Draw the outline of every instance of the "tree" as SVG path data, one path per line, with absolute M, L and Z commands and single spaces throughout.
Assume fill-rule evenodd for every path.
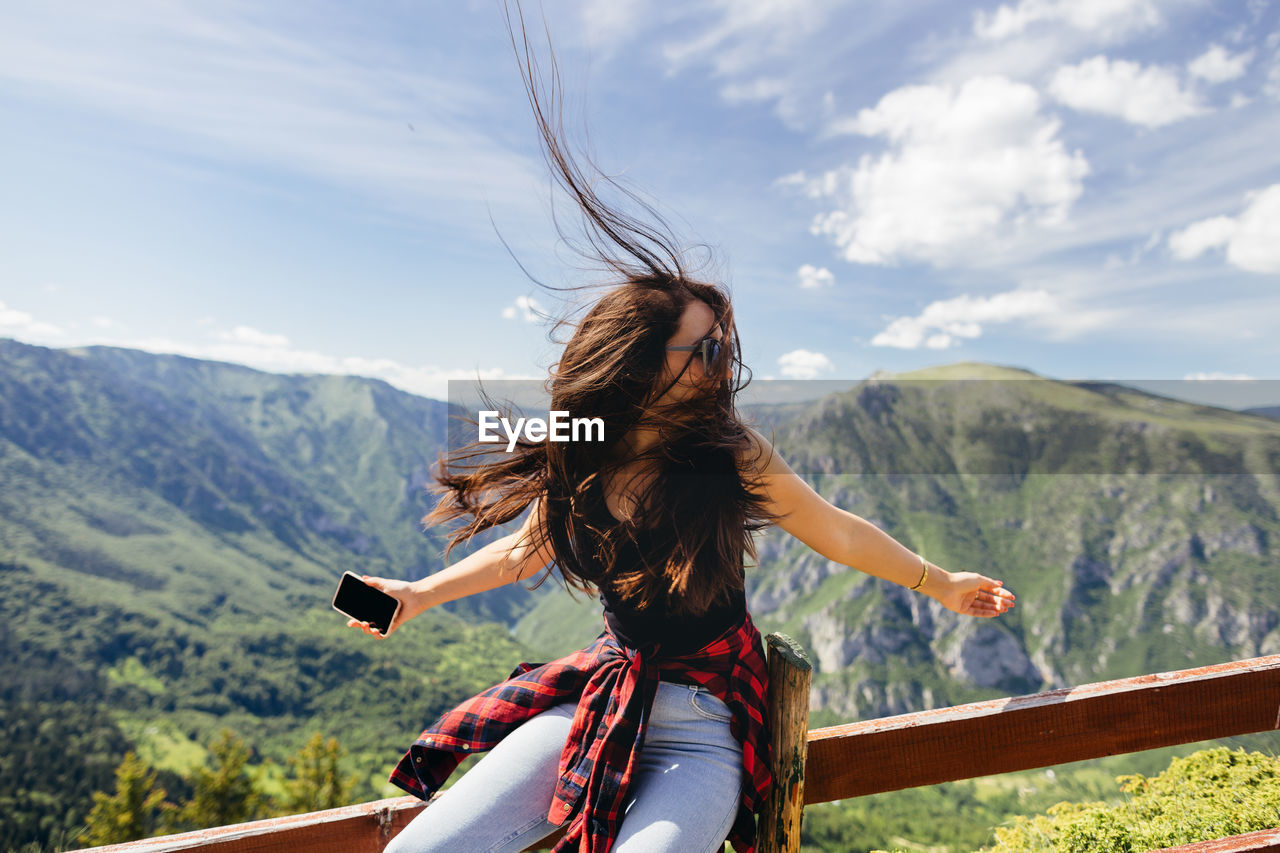
M 181 807 L 172 809 L 176 822 L 185 828 L 200 829 L 241 823 L 262 816 L 265 800 L 256 789 L 246 767 L 251 751 L 232 731 L 225 729 L 209 748 L 210 765 L 196 770 L 192 780 L 194 789 L 192 798 Z
M 285 805 L 290 814 L 323 810 L 347 805 L 357 780 L 356 775 L 342 779 L 340 768 L 341 759 L 344 753 L 336 737 L 325 741 L 321 733 L 316 731 L 297 756 L 289 760 L 292 778 L 288 784 Z
M 88 817 L 86 841 L 92 846 L 119 843 L 147 837 L 158 829 L 162 801 L 166 795 L 165 790 L 156 787 L 156 775 L 133 751 L 129 751 L 116 770 L 116 793 L 112 796 L 99 791 L 92 794 L 95 804 Z

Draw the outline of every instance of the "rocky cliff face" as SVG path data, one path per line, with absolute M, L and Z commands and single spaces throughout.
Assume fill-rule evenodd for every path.
M 868 519 L 946 568 L 974 570 L 1002 578 L 1020 596 L 1017 610 L 995 621 L 963 619 L 927 599 L 822 558 L 774 528 L 761 536 L 760 567 L 751 574 L 750 602 L 763 627 L 788 631 L 809 650 L 817 668 L 812 704 L 839 718 L 867 718 L 987 696 L 1020 693 L 1274 653 L 1280 648 L 1280 562 L 1275 551 L 1280 505 L 1280 430 L 1259 418 L 1155 397 L 1109 385 L 1060 383 L 1013 372 L 978 383 L 940 375 L 882 379 L 811 405 L 779 429 L 777 448 L 831 502 Z

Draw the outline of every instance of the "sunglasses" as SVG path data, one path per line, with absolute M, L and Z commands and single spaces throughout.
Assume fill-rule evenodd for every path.
M 679 346 L 667 346 L 667 351 L 700 352 L 702 358 L 704 370 L 709 373 L 718 358 L 723 348 L 721 341 L 710 336 L 693 345 Z

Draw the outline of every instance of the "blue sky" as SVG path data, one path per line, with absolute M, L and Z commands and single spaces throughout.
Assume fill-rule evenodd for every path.
M 606 169 L 653 198 L 687 241 L 713 247 L 707 273 L 730 283 L 747 362 L 758 377 L 846 380 L 961 361 L 993 362 L 1063 379 L 1280 378 L 1280 11 L 1268 0 L 1011 0 L 1007 2 L 816 2 L 812 0 L 554 0 L 526 7 L 537 28 L 544 13 L 565 82 L 566 125 Z M 526 279 L 499 239 L 542 281 L 563 286 L 596 281 L 552 230 L 547 177 L 497 2 L 413 3 L 52 2 L 7 4 L 0 33 L 0 335 L 52 346 L 104 343 L 228 360 L 277 371 L 362 373 L 438 398 L 450 377 L 541 378 L 557 353 L 533 307 L 556 314 L 572 306 Z

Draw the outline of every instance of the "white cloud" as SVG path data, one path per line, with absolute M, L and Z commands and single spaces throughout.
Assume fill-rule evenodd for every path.
M 981 336 L 985 325 L 1029 320 L 1051 325 L 1063 309 L 1058 300 L 1045 290 L 1016 290 L 987 297 L 962 296 L 930 303 L 919 316 L 897 318 L 871 340 L 871 345 L 910 349 L 944 349 L 959 345 L 962 339 L 973 339 Z
M 1041 23 L 1064 24 L 1078 30 L 1096 34 L 1108 38 L 1160 25 L 1161 19 L 1152 0 L 1022 0 L 1016 5 L 1002 5 L 993 13 L 978 11 L 974 18 L 974 33 L 984 39 L 1000 39 L 1019 34 L 1033 25 Z
M 1141 262 L 1147 254 L 1164 242 L 1162 231 L 1157 229 L 1150 234 L 1144 242 L 1140 244 L 1136 243 L 1132 244 L 1127 255 L 1117 252 L 1109 253 L 1104 262 L 1103 269 L 1110 271 L 1135 266 Z
M 812 70 L 805 61 L 815 50 L 815 41 L 834 28 L 833 19 L 842 9 L 828 0 L 711 0 L 696 4 L 653 4 L 646 10 L 649 15 L 664 15 L 667 32 L 680 34 L 663 42 L 660 49 L 670 74 L 696 66 L 708 66 L 711 77 L 727 81 L 720 87 L 720 96 L 729 103 L 772 102 L 775 114 L 786 126 L 796 129 L 810 126 L 814 112 L 820 107 L 821 95 L 813 90 Z
M 474 381 L 478 375 L 483 380 L 514 379 L 540 379 L 545 377 L 510 373 L 500 368 L 448 369 L 428 365 L 418 366 L 406 365 L 390 359 L 331 355 L 294 347 L 284 335 L 265 333 L 247 326 L 237 326 L 230 330 L 210 331 L 206 341 L 176 340 L 164 338 L 137 339 L 109 338 L 75 341 L 76 345 L 93 343 L 244 365 L 273 373 L 351 375 L 379 379 L 408 392 L 436 399 L 447 399 L 449 380 Z M 0 301 L 0 336 L 11 337 L 32 343 L 59 346 L 68 346 L 67 334 L 58 327 L 35 320 L 30 314 L 9 308 Z
M 1240 269 L 1261 273 L 1280 273 L 1280 184 L 1274 184 L 1261 190 L 1247 194 L 1245 209 L 1236 217 L 1218 216 L 1202 220 L 1170 235 L 1168 242 L 1171 253 L 1179 260 L 1191 260 L 1209 251 L 1225 247 L 1227 261 Z
M 195 358 L 235 363 L 274 373 L 353 375 L 379 379 L 408 392 L 437 399 L 447 399 L 449 380 L 473 380 L 478 376 L 486 380 L 543 378 L 510 374 L 499 368 L 478 368 L 470 370 L 448 369 L 427 365 L 406 365 L 391 359 L 354 356 L 336 356 L 293 347 L 285 336 L 261 333 L 244 325 L 232 330 L 214 333 L 210 342 L 177 341 L 169 339 L 117 341 L 113 344 L 159 353 L 179 354 Z
M 1272 63 L 1268 71 L 1267 79 L 1264 85 L 1264 92 L 1271 100 L 1280 101 L 1280 57 L 1277 57 Z M 1280 34 L 1279 30 L 1276 34 Z
M 804 264 L 798 269 L 797 274 L 800 287 L 806 289 L 817 289 L 834 285 L 834 275 L 825 267 L 820 268 L 809 264 Z
M 794 188 L 804 190 L 809 188 L 809 180 L 804 171 L 800 170 L 795 172 L 789 173 L 778 178 L 773 181 L 772 186 L 779 188 L 786 189 Z
M 835 367 L 825 354 L 799 349 L 787 353 L 779 357 L 777 362 L 780 366 L 780 371 L 784 377 L 791 379 L 807 380 L 816 378 L 820 372 L 831 372 Z
M 1231 55 L 1224 47 L 1213 43 L 1206 51 L 1188 64 L 1187 69 L 1191 76 L 1205 80 L 1210 83 L 1221 83 L 1244 76 L 1247 66 L 1254 56 L 1252 51 Z
M 64 336 L 65 332 L 59 327 L 39 321 L 28 313 L 10 308 L 0 301 L 0 335 L 11 337 L 33 342 L 41 342 L 56 341 Z
M 536 323 L 550 315 L 534 298 L 524 295 L 517 297 L 514 303 L 502 309 L 502 317 L 506 319 L 515 319 L 519 317 L 528 323 Z
M 1177 75 L 1170 69 L 1158 66 L 1142 67 L 1139 63 L 1122 60 L 1111 60 L 1099 55 L 1072 66 L 1064 66 L 1056 72 L 1049 86 L 1050 92 L 1060 101 L 1075 109 L 1119 117 L 1133 123 L 1149 127 L 1158 127 L 1203 113 L 1206 109 L 1194 93 L 1181 88 Z
M 1221 372 L 1196 372 L 1187 374 L 1183 378 L 1184 380 L 1195 381 L 1241 380 L 1254 380 L 1256 377 L 1246 374 L 1233 374 Z
M 812 117 L 816 110 L 813 98 L 805 96 L 800 85 L 791 80 L 770 76 L 752 78 L 745 82 L 730 83 L 721 87 L 719 94 L 728 103 L 732 105 L 754 102 L 773 102 L 773 113 L 784 125 L 794 130 L 801 130 L 810 126 Z
M 607 54 L 616 49 L 639 29 L 644 25 L 646 17 L 642 2 L 638 0 L 588 0 L 581 8 L 583 26 L 588 42 L 597 50 L 603 48 Z
M 864 155 L 856 165 L 834 170 L 806 183 L 811 197 L 834 199 L 839 207 L 815 218 L 811 231 L 832 237 L 848 261 L 889 265 L 903 258 L 942 261 L 958 256 L 986 257 L 1029 225 L 1054 226 L 1064 222 L 1090 168 L 1081 152 L 1068 153 L 1057 135 L 1061 123 L 1040 113 L 1040 96 L 1029 86 L 997 75 L 971 79 L 958 89 L 935 85 L 907 86 L 886 94 L 875 107 L 832 125 L 831 132 L 885 137 L 893 147 L 879 157 Z
M 765 101 L 780 98 L 786 95 L 788 90 L 786 81 L 771 77 L 759 77 L 745 83 L 734 83 L 726 85 L 720 89 L 721 97 L 732 104 L 755 101 Z
M 231 330 L 218 333 L 217 337 L 226 343 L 273 349 L 284 349 L 289 347 L 290 341 L 286 336 L 265 333 L 250 327 L 241 325 L 235 327 Z
M 821 0 L 712 0 L 708 5 L 717 19 L 714 23 L 686 40 L 666 45 L 663 50 L 666 59 L 674 66 L 679 67 L 695 61 L 709 61 L 718 75 L 738 74 L 755 67 L 764 58 L 789 55 L 809 35 L 817 31 L 827 19 L 831 6 Z
M 1236 231 L 1236 220 L 1227 216 L 1217 216 L 1194 223 L 1186 228 L 1171 234 L 1168 241 L 1171 252 L 1179 260 L 1190 260 L 1212 249 L 1227 245 Z

